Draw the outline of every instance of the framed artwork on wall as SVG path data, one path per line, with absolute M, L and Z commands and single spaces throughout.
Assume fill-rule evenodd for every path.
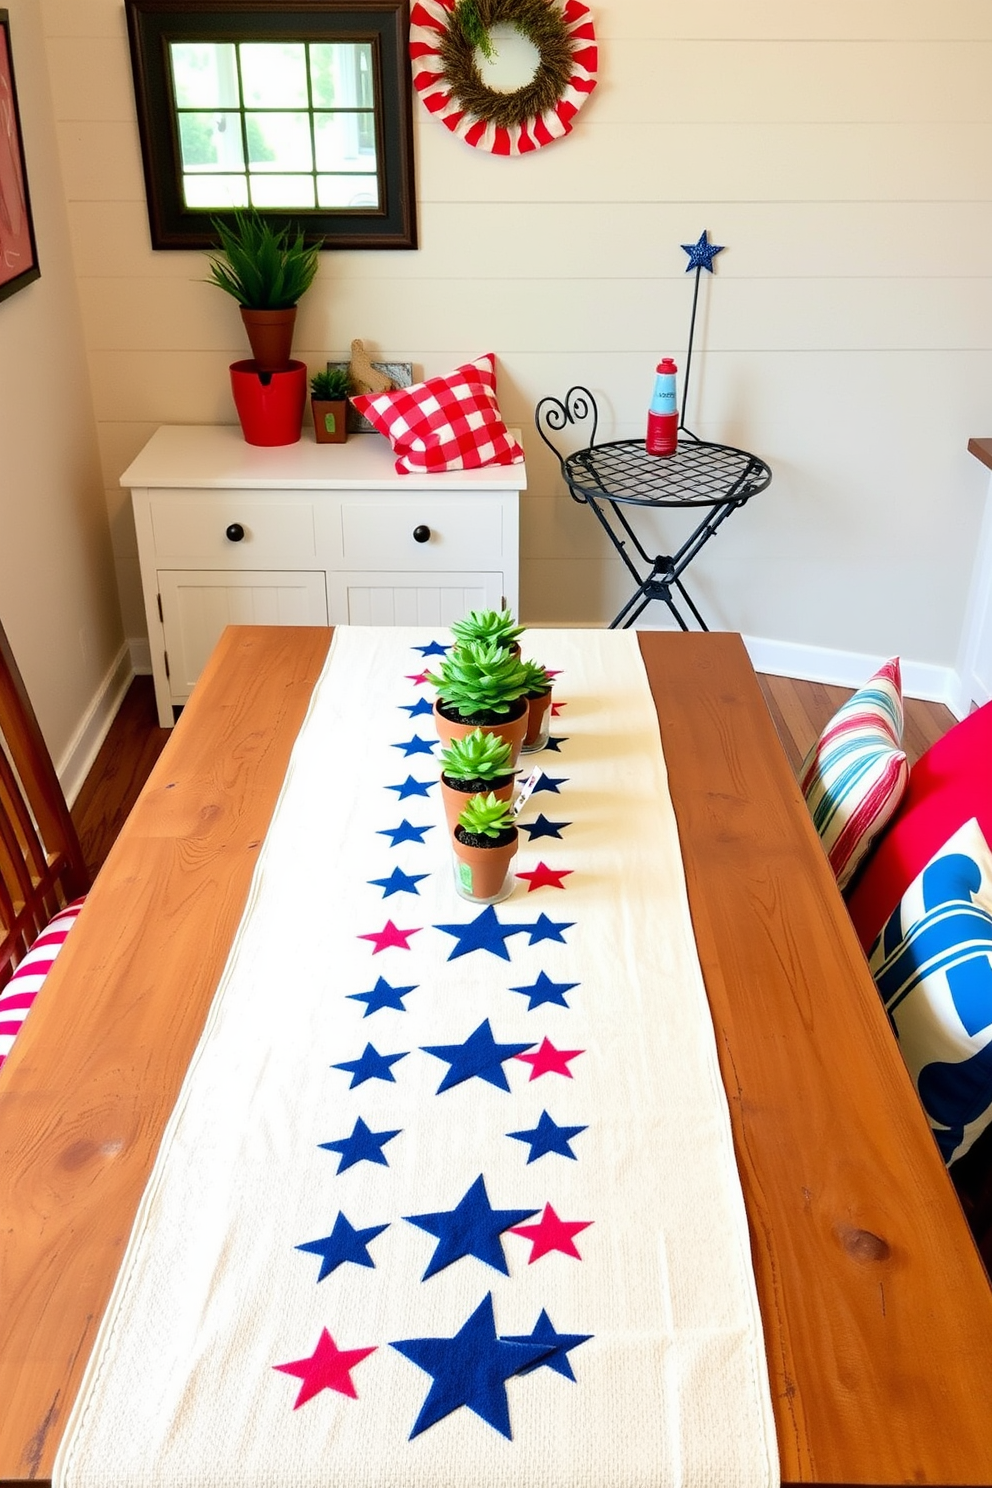
M 8 11 L 0 8 L 0 300 L 7 298 L 40 276 L 31 213 L 11 50 Z

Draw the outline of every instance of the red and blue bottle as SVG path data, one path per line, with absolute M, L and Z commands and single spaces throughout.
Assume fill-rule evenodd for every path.
M 647 452 L 654 455 L 670 455 L 676 453 L 678 440 L 678 415 L 676 385 L 677 366 L 671 358 L 665 358 L 657 365 L 654 391 L 648 413 L 646 443 Z

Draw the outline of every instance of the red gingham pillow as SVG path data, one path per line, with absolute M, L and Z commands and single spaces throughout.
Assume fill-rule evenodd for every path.
M 456 369 L 450 376 L 432 378 L 415 385 L 382 393 L 353 396 L 351 402 L 393 444 L 398 474 L 470 469 L 523 462 L 524 452 L 503 423 L 496 396 L 495 357 L 492 352 Z

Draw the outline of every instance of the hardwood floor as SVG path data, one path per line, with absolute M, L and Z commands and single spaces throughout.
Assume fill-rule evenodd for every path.
M 136 677 L 71 811 L 92 873 L 98 871 L 171 732 L 158 726 L 151 677 Z M 851 694 L 851 689 L 758 674 L 762 692 L 793 770 L 797 773 L 808 748 L 842 702 Z M 945 706 L 907 699 L 904 743 L 911 763 L 954 724 L 954 717 Z

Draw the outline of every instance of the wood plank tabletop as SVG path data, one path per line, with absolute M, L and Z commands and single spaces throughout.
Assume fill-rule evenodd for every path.
M 992 1484 L 988 1401 L 992 1367 L 992 1295 L 738 636 L 642 633 L 640 640 L 658 713 L 684 853 L 690 902 L 732 1116 L 765 1330 L 783 1476 L 788 1484 Z M 45 1482 L 165 1124 L 243 909 L 255 861 L 331 633 L 325 630 L 240 627 L 227 631 L 103 870 L 78 925 L 20 1036 L 0 1082 L 0 1484 Z

